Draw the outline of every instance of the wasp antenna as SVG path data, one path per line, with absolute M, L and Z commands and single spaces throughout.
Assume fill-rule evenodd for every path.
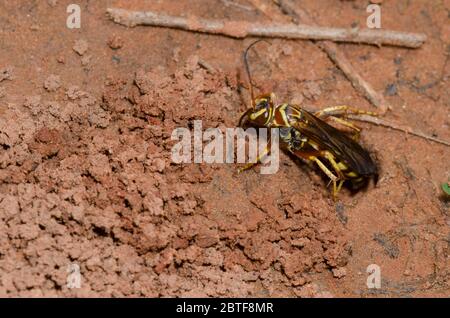
M 259 39 L 250 44 L 247 48 L 244 53 L 244 63 L 246 70 L 250 86 L 251 104 L 254 109 L 255 107 L 255 99 L 253 87 L 254 87 L 253 81 L 252 81 L 250 69 L 248 61 L 248 53 L 251 48 L 256 44 L 262 41 L 269 43 L 269 42 L 263 39 Z

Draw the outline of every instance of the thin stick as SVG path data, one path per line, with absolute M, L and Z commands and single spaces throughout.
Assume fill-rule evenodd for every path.
M 399 124 L 390 123 L 382 119 L 368 115 L 361 114 L 357 115 L 350 114 L 346 117 L 356 120 L 373 124 L 390 128 L 395 130 L 400 131 L 431 141 L 448 146 L 450 146 L 450 142 L 437 138 L 427 135 L 421 132 L 414 131 L 409 127 L 398 125 Z
M 239 9 L 241 9 L 247 11 L 252 11 L 252 8 L 245 5 L 239 4 L 241 3 L 236 3 L 232 1 L 228 0 L 221 0 L 222 3 L 227 7 L 235 7 Z
M 336 44 L 329 41 L 321 41 L 316 43 L 329 57 L 344 74 L 352 84 L 354 88 L 364 95 L 369 102 L 380 109 L 379 114 L 385 114 L 389 107 L 388 104 L 382 95 L 378 94 L 372 87 L 354 68 L 343 52 L 339 50 L 338 46 Z M 284 0 L 276 0 L 274 1 L 284 13 L 291 17 L 294 23 L 298 23 L 301 20 L 309 24 L 314 25 L 313 19 L 309 17 L 307 13 L 303 10 L 295 8 Z
M 305 25 L 283 24 L 259 24 L 241 21 L 231 21 L 227 22 L 207 19 L 178 17 L 149 11 L 132 11 L 115 8 L 108 8 L 107 13 L 114 22 L 130 27 L 138 25 L 147 25 L 180 29 L 197 32 L 223 35 L 236 38 L 255 37 L 287 38 L 296 39 L 329 40 L 339 42 L 363 43 L 377 45 L 385 45 L 400 46 L 410 48 L 417 48 L 421 46 L 426 39 L 426 35 L 422 34 L 399 32 L 387 30 L 371 29 L 350 29 L 340 28 L 318 27 Z
M 377 93 L 356 71 L 345 56 L 334 43 L 327 41 L 322 41 L 317 43 L 319 47 L 327 53 L 329 57 L 343 72 L 352 83 L 355 88 L 362 92 L 371 103 L 380 108 L 380 114 L 384 114 L 388 107 L 388 105 L 382 96 Z M 400 131 L 434 142 L 448 146 L 450 146 L 450 142 L 433 137 L 420 132 L 414 131 L 410 128 L 387 122 L 379 118 L 367 115 L 353 115 L 349 114 L 348 117 L 359 121 L 366 122 Z M 301 20 L 313 25 L 312 19 L 302 10 L 297 9 L 288 4 L 286 0 L 273 0 L 283 12 L 291 17 L 294 23 L 297 23 Z
M 339 50 L 336 44 L 328 41 L 321 41 L 318 45 L 322 50 L 326 52 L 329 57 L 344 74 L 352 84 L 354 88 L 364 95 L 366 99 L 376 107 L 380 108 L 379 112 L 381 115 L 385 114 L 388 108 L 389 108 L 388 104 L 382 95 L 375 91 L 369 83 L 356 71 L 342 51 Z

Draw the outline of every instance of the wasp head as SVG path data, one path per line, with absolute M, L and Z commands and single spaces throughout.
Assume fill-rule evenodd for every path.
M 256 127 L 264 127 L 270 118 L 273 111 L 274 101 L 273 103 L 274 97 L 274 93 L 262 95 L 254 99 L 253 103 L 253 107 L 247 110 L 241 117 L 239 122 L 239 126 L 244 128 L 249 126 Z

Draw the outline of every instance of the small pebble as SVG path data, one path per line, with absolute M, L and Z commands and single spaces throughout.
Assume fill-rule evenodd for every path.
M 88 49 L 88 42 L 85 40 L 81 39 L 76 41 L 74 47 L 73 45 L 73 50 L 78 54 L 81 56 L 85 54 Z

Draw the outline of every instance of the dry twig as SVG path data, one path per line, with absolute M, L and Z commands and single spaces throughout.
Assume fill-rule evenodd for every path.
M 400 131 L 434 142 L 448 146 L 450 146 L 450 142 L 437 138 L 428 135 L 421 132 L 414 131 L 409 127 L 403 126 L 396 124 L 388 122 L 380 118 L 375 117 L 368 115 L 361 114 L 359 115 L 347 115 L 351 119 L 356 120 L 390 128 L 395 130 Z
M 329 41 L 321 41 L 316 43 L 329 57 L 351 82 L 353 86 L 367 98 L 372 104 L 380 109 L 379 113 L 384 114 L 389 107 L 384 97 L 376 92 L 369 83 L 365 81 L 353 67 L 343 52 L 340 51 L 336 44 Z M 277 0 L 275 2 L 285 14 L 291 17 L 294 23 L 299 23 L 299 21 L 303 21 L 314 26 L 314 21 L 302 10 L 295 8 L 284 0 Z
M 338 42 L 345 42 L 364 43 L 368 44 L 401 46 L 411 48 L 420 47 L 426 39 L 426 34 L 408 33 L 385 30 L 386 31 L 365 29 L 361 30 L 357 29 L 332 28 L 295 24 L 275 24 L 265 25 L 239 21 L 227 22 L 203 19 L 178 17 L 147 11 L 131 11 L 115 8 L 108 8 L 107 13 L 114 22 L 130 27 L 138 25 L 147 25 L 174 28 L 190 31 L 223 35 L 237 38 L 254 37 L 264 37 L 318 40 L 326 40 Z M 343 54 L 339 52 L 334 44 L 329 42 L 324 42 L 319 45 L 341 69 L 352 82 L 354 86 L 364 92 L 366 97 L 375 105 L 380 107 L 383 113 L 386 109 L 386 105 L 383 99 L 371 87 L 353 68 Z M 363 115 L 350 115 L 353 119 L 387 127 L 414 135 L 431 141 L 450 146 L 449 142 L 415 131 L 410 128 L 390 123 L 375 117 Z M 311 21 L 303 12 L 303 20 Z M 289 7 L 288 12 L 297 14 L 293 9 Z
M 366 97 L 367 100 L 380 109 L 379 113 L 384 115 L 389 107 L 388 104 L 382 95 L 375 91 L 372 87 L 353 67 L 342 51 L 339 50 L 336 44 L 328 41 L 318 43 L 318 45 L 322 50 L 326 52 L 329 57 L 344 74 L 350 81 L 355 88 Z
M 245 5 L 240 4 L 230 0 L 221 0 L 222 3 L 227 7 L 234 7 L 243 10 L 248 11 L 252 11 L 252 8 Z
M 286 24 L 260 24 L 241 21 L 232 21 L 228 22 L 213 20 L 194 18 L 177 17 L 150 11 L 132 11 L 115 8 L 108 8 L 107 13 L 114 22 L 130 27 L 138 25 L 147 25 L 180 29 L 197 32 L 223 35 L 236 38 L 255 37 L 265 37 L 298 39 L 329 40 L 339 42 L 344 42 L 363 43 L 377 45 L 386 45 L 401 46 L 411 48 L 416 48 L 421 46 L 426 39 L 426 35 L 422 34 L 399 32 L 387 30 L 333 28 L 304 25 Z

